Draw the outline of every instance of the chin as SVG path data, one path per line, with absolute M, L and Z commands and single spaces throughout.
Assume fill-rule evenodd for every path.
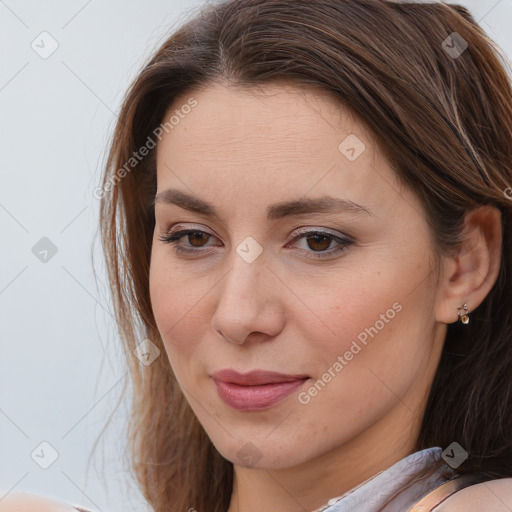
M 242 437 L 228 437 L 220 441 L 212 440 L 213 444 L 222 456 L 237 466 L 266 470 L 272 470 L 283 469 L 295 466 L 306 461 L 310 458 L 308 453 L 304 451 L 304 446 L 299 446 L 289 438 L 283 444 L 283 439 L 279 438 L 272 440 L 268 439 L 268 432 L 259 437 L 254 435 L 249 435 Z

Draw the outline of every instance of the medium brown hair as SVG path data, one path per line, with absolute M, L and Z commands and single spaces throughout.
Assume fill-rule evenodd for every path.
M 421 200 L 430 226 L 436 254 L 450 254 L 459 247 L 464 219 L 469 212 L 480 205 L 491 205 L 501 210 L 503 237 L 500 276 L 485 300 L 471 315 L 470 325 L 449 324 L 443 352 L 432 387 L 415 449 L 449 445 L 456 440 L 470 455 L 458 469 L 459 474 L 482 470 L 496 476 L 512 476 L 512 202 L 505 192 L 512 186 L 512 89 L 504 55 L 464 7 L 440 2 L 421 4 L 375 0 L 236 0 L 206 7 L 172 34 L 144 66 L 125 96 L 111 145 L 103 181 L 100 227 L 117 320 L 134 389 L 129 429 L 131 463 L 144 495 L 156 512 L 183 511 L 193 507 L 201 512 L 226 512 L 233 484 L 233 465 L 217 452 L 181 392 L 167 357 L 159 357 L 149 366 L 142 365 L 132 354 L 136 346 L 147 337 L 165 354 L 165 349 L 155 323 L 149 293 L 149 273 L 152 237 L 155 223 L 151 203 L 156 191 L 156 149 L 120 178 L 119 170 L 152 135 L 175 99 L 218 81 L 249 88 L 280 81 L 329 94 L 352 111 L 371 133 L 400 178 Z M 448 53 L 446 42 L 455 31 L 469 46 L 458 56 Z

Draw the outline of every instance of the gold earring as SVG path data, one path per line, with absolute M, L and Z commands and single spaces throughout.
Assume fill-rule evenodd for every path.
M 458 308 L 458 316 L 460 320 L 463 324 L 467 324 L 469 323 L 468 306 L 469 305 L 465 304 L 460 308 Z

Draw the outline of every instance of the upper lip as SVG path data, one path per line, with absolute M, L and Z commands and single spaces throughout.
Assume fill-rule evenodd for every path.
M 307 375 L 292 375 L 263 370 L 256 370 L 246 373 L 240 373 L 232 369 L 223 369 L 212 374 L 213 379 L 227 383 L 250 386 L 251 385 L 258 385 L 285 382 L 291 382 L 307 378 Z

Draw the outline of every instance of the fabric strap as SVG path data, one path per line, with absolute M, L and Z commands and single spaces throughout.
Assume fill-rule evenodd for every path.
M 462 475 L 442 484 L 425 496 L 411 508 L 410 507 L 409 512 L 431 512 L 439 505 L 455 493 L 469 486 L 476 484 L 494 479 L 482 473 L 472 473 L 470 474 Z

